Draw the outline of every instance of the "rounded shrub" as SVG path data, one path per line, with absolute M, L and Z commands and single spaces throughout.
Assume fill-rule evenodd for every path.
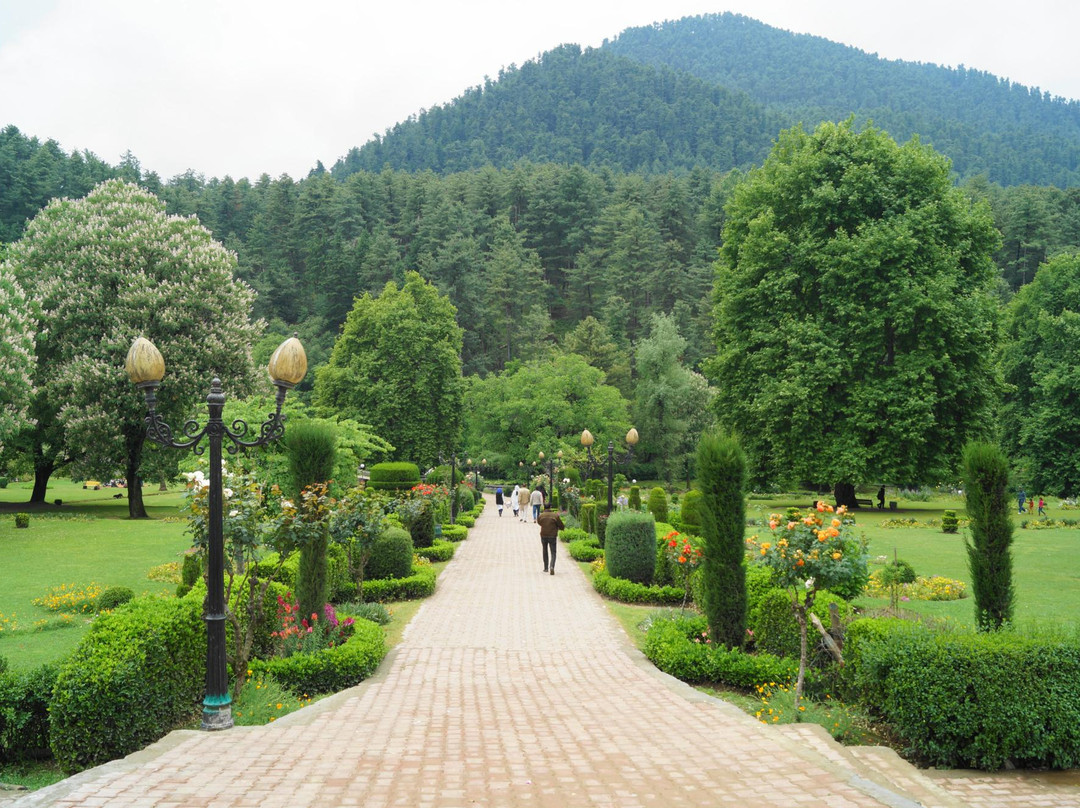
M 184 554 L 181 570 L 181 582 L 178 584 L 176 593 L 178 597 L 182 597 L 188 593 L 200 578 L 202 574 L 202 557 L 197 553 L 192 550 Z
M 648 584 L 652 582 L 656 560 L 656 542 L 655 521 L 652 515 L 628 511 L 620 511 L 608 518 L 604 547 L 607 571 L 612 577 L 626 579 L 637 583 Z
M 61 667 L 49 705 L 50 721 L 50 743 L 55 759 L 63 771 L 69 774 L 124 756 L 151 744 L 194 715 L 203 692 L 206 657 L 206 634 L 201 616 L 203 599 L 197 591 L 182 599 L 137 598 L 124 609 L 98 617 L 79 645 Z
M 48 703 L 55 684 L 58 668 L 55 664 L 48 664 L 24 673 L 6 671 L 5 660 L 0 657 L 0 762 L 49 758 L 49 720 Z
M 30 513 L 20 512 L 15 514 L 14 519 L 16 528 L 28 528 L 30 521 Z
M 798 659 L 800 654 L 800 640 L 799 627 L 792 609 L 790 592 L 775 587 L 762 595 L 749 615 L 748 626 L 752 632 L 757 650 L 783 657 Z M 826 627 L 830 625 L 829 604 L 836 602 L 842 621 L 850 620 L 853 608 L 846 600 L 829 592 L 822 591 L 817 594 L 811 612 L 817 616 Z M 812 648 L 820 644 L 820 634 L 811 626 L 808 632 L 808 644 Z
M 376 464 L 370 467 L 367 486 L 377 490 L 404 491 L 408 490 L 419 484 L 421 480 L 419 468 L 416 464 L 407 462 L 386 462 Z
M 668 522 L 668 505 L 667 496 L 663 489 L 659 487 L 655 487 L 650 490 L 648 501 L 648 509 L 657 522 Z
M 434 509 L 429 501 L 424 500 L 415 508 L 408 512 L 405 527 L 411 536 L 414 547 L 421 548 L 431 547 L 435 537 L 435 516 Z
M 958 533 L 959 523 L 955 510 L 945 510 L 942 519 L 942 532 L 952 534 Z
M 476 503 L 476 498 L 472 488 L 467 485 L 459 483 L 455 492 L 457 512 L 462 513 L 472 510 Z
M 692 490 L 687 491 L 683 499 L 681 511 L 681 519 L 683 524 L 683 528 L 686 532 L 695 533 L 699 533 L 702 522 L 700 510 L 702 506 L 702 492 L 693 488 Z
M 412 538 L 407 530 L 395 527 L 389 527 L 380 534 L 373 544 L 371 555 L 365 567 L 365 579 L 392 579 L 408 577 L 411 573 L 414 549 Z
M 135 598 L 135 594 L 129 587 L 117 586 L 111 587 L 102 592 L 97 599 L 96 608 L 98 612 L 111 611 Z
M 632 510 L 639 511 L 642 505 L 640 491 L 640 486 L 634 485 L 629 488 L 628 503 L 628 507 Z

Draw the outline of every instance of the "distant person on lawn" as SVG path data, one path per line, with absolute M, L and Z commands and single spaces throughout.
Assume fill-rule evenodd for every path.
M 554 576 L 558 534 L 565 526 L 559 514 L 549 504 L 537 518 L 540 528 L 540 536 L 542 545 L 544 566 L 544 572 Z

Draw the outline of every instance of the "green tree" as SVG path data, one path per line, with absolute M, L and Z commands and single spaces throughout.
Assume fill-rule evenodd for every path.
M 1080 416 L 1075 399 L 1080 380 L 1076 359 L 1080 352 L 1080 253 L 1056 257 L 1040 268 L 1033 281 L 1019 290 L 1006 312 L 1001 365 L 1007 386 L 1002 409 L 1003 447 L 1018 469 L 1024 485 L 1032 491 L 1068 497 L 1080 491 L 1080 466 L 1077 447 L 1080 443 Z
M 388 282 L 378 298 L 367 294 L 357 298 L 332 352 L 329 364 L 317 370 L 315 389 L 316 408 L 327 415 L 336 414 L 372 425 L 375 432 L 396 447 L 396 457 L 427 465 L 433 463 L 440 452 L 448 453 L 459 444 L 463 388 L 461 361 L 462 332 L 455 322 L 455 307 L 416 272 L 408 272 L 402 288 Z
M 590 365 L 604 371 L 607 383 L 618 388 L 626 396 L 632 389 L 629 356 L 619 350 L 606 327 L 590 314 L 579 322 L 565 338 L 563 345 L 565 351 L 582 356 Z
M 811 136 L 797 128 L 783 132 L 768 159 L 738 185 L 728 206 L 715 297 L 717 355 L 707 365 L 717 391 L 716 410 L 720 423 L 741 433 L 753 481 L 803 481 L 832 484 L 838 502 L 854 506 L 854 483 L 867 480 L 917 482 L 948 478 L 966 441 L 991 430 L 999 382 L 993 361 L 997 309 L 990 293 L 997 281 L 991 257 L 999 241 L 986 205 L 973 203 L 951 184 L 948 159 L 914 141 L 901 146 L 872 126 L 858 133 L 850 121 L 821 124 Z M 828 452 L 807 452 L 806 445 L 829 446 Z
M 32 435 L 36 476 L 32 500 L 43 501 L 49 476 L 58 465 L 76 460 L 82 469 L 109 477 L 122 467 L 129 482 L 128 499 L 130 517 L 146 517 L 139 480 L 146 410 L 142 395 L 127 380 L 123 362 L 132 340 L 141 334 L 154 341 L 166 359 L 166 376 L 158 393 L 158 412 L 174 425 L 189 417 L 215 375 L 222 379 L 230 395 L 243 395 L 255 386 L 250 352 L 259 330 L 250 320 L 254 292 L 233 278 L 237 260 L 193 219 L 167 216 L 160 201 L 144 190 L 119 180 L 108 180 L 81 200 L 55 199 L 28 226 L 24 236 L 8 249 L 6 265 L 39 306 L 36 322 L 38 360 L 31 411 L 37 422 Z
M 32 305 L 17 283 L 7 264 L 0 264 L 0 454 L 3 453 L 5 441 L 27 426 L 29 404 L 32 396 L 32 382 L 35 363 L 33 322 L 35 317 Z
M 703 608 L 708 618 L 711 638 L 729 648 L 741 647 L 744 642 L 747 604 L 744 558 L 746 460 L 737 437 L 710 430 L 702 436 L 698 447 L 697 466 L 701 497 L 697 512 L 701 523 L 701 535 L 704 541 L 704 556 L 702 564 L 702 580 Z
M 655 314 L 652 319 L 651 334 L 638 344 L 635 357 L 638 378 L 634 411 L 635 423 L 642 435 L 642 452 L 654 459 L 660 476 L 670 483 L 676 474 L 685 468 L 688 456 L 702 430 L 690 436 L 691 425 L 700 426 L 700 419 L 695 418 L 699 413 L 708 412 L 712 393 L 700 384 L 700 377 L 682 365 L 681 359 L 686 346 L 672 315 Z
M 969 517 L 971 537 L 966 543 L 977 625 L 981 631 L 998 630 L 1011 621 L 1013 610 L 1012 564 L 1011 550 L 1013 527 L 1009 513 L 1010 501 L 1008 494 L 1008 461 L 998 447 L 987 443 L 972 442 L 964 448 L 963 461 L 967 513 Z

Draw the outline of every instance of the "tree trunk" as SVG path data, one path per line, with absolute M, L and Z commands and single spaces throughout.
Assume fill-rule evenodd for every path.
M 793 607 L 800 632 L 800 654 L 799 665 L 795 690 L 794 706 L 796 719 L 798 719 L 798 711 L 802 695 L 805 676 L 808 643 L 807 638 L 807 627 L 806 608 L 798 602 L 796 594 L 796 602 Z
M 837 506 L 846 506 L 850 511 L 857 508 L 854 484 L 841 482 L 834 485 L 834 497 Z
M 29 503 L 44 503 L 46 498 L 47 488 L 49 480 L 55 468 L 54 463 L 44 461 L 42 458 L 35 456 L 34 481 L 34 485 Z
M 141 450 L 146 436 L 140 431 L 137 436 L 127 436 L 127 458 L 126 471 L 129 518 L 135 519 L 148 517 L 143 500 L 142 484 L 139 474 L 141 463 Z

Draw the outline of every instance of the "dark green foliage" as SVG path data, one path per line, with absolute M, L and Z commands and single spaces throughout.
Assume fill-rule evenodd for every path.
M 628 503 L 629 509 L 636 511 L 641 510 L 641 505 L 640 486 L 634 485 L 629 488 Z
M 792 607 L 791 593 L 786 590 L 773 588 L 763 594 L 749 613 L 747 625 L 752 632 L 756 649 L 798 661 L 800 652 L 800 632 Z M 827 628 L 830 624 L 829 603 L 837 603 L 842 622 L 850 620 L 853 612 L 851 605 L 844 599 L 825 591 L 820 591 L 810 611 L 817 616 Z M 819 645 L 817 632 L 811 629 L 810 638 L 811 645 Z M 816 662 L 826 662 L 832 658 L 823 652 L 817 656 Z M 811 653 L 810 664 L 815 664 L 815 657 Z
M 467 539 L 468 529 L 466 526 L 458 524 L 454 525 L 444 524 L 441 527 L 443 539 L 448 542 L 459 542 Z M 415 545 L 415 536 L 414 538 L 414 547 Z
M 182 599 L 137 598 L 123 609 L 97 618 L 78 647 L 61 667 L 50 704 L 50 746 L 59 765 L 68 774 L 132 753 L 155 741 L 194 715 L 203 692 L 207 637 L 201 616 L 202 598 L 195 592 Z
M 377 490 L 406 491 L 419 484 L 421 480 L 419 467 L 415 463 L 407 462 L 386 462 L 376 464 L 370 467 L 368 486 Z
M 942 518 L 942 533 L 957 534 L 959 527 L 959 522 L 955 510 L 944 510 Z
M 466 528 L 470 528 L 475 526 L 476 517 L 470 513 L 459 514 L 456 520 L 456 523 Z
M 605 514 L 598 514 L 596 517 L 596 534 L 601 548 L 605 547 L 606 533 L 609 517 Z M 604 509 L 606 510 L 606 505 Z
M 405 529 L 391 526 L 385 529 L 375 541 L 373 545 L 371 555 L 365 567 L 364 576 L 369 579 L 404 578 L 411 574 L 414 550 L 411 536 Z
M 581 504 L 579 515 L 582 529 L 591 534 L 596 534 L 597 529 L 596 524 L 596 507 L 595 503 L 589 502 Z
M 420 548 L 432 547 L 435 537 L 435 519 L 434 510 L 429 500 L 422 500 L 423 505 L 410 512 L 410 517 L 405 526 L 411 536 L 414 548 Z
M 756 607 L 763 597 L 776 587 L 773 581 L 773 571 L 765 565 L 752 564 L 745 567 L 745 580 L 747 596 L 747 604 L 748 614 Z
M 846 574 L 840 581 L 829 586 L 828 591 L 848 601 L 852 601 L 862 595 L 869 581 L 870 571 L 866 562 L 866 545 L 864 539 L 848 538 L 843 543 L 843 553 L 846 558 L 854 562 L 848 565 Z
M 845 647 L 845 678 L 855 695 L 890 727 L 921 762 L 942 768 L 973 768 L 994 770 L 1007 766 L 1062 769 L 1080 766 L 1080 648 L 1076 641 L 1025 637 L 1009 631 L 976 634 L 959 631 L 936 633 L 920 624 L 866 619 L 848 625 Z
M 733 648 L 740 647 L 745 639 L 747 604 L 744 558 L 746 460 L 737 437 L 716 431 L 704 433 L 699 443 L 696 465 L 702 497 L 699 510 L 704 554 L 701 570 L 702 607 L 708 619 L 713 642 Z
M 181 582 L 178 584 L 176 593 L 178 597 L 182 597 L 187 594 L 200 578 L 202 574 L 202 558 L 197 552 L 188 552 L 184 554 L 181 569 Z
M 1013 609 L 1012 567 L 1011 547 L 1013 527 L 1009 510 L 1011 503 L 1007 490 L 1009 473 L 1007 459 L 995 445 L 983 443 L 970 443 L 964 449 L 963 462 L 967 513 L 969 517 L 970 540 L 966 542 L 977 626 L 984 631 L 998 630 L 1011 620 Z
M 336 434 L 332 425 L 327 421 L 308 419 L 288 423 L 283 443 L 288 460 L 290 492 L 293 497 L 298 498 L 302 489 L 314 483 L 325 483 L 332 479 L 337 453 Z
M 19 512 L 14 515 L 15 528 L 28 528 L 30 521 L 30 514 L 23 512 Z
M 476 499 L 473 489 L 469 486 L 459 482 L 455 493 L 458 513 L 463 513 L 472 510 L 476 503 Z
M 607 572 L 614 578 L 620 578 L 647 585 L 652 583 L 656 560 L 656 541 L 655 522 L 651 514 L 622 511 L 614 514 L 609 518 L 606 530 L 605 555 Z
M 295 654 L 290 657 L 251 661 L 250 667 L 254 675 L 268 675 L 297 694 L 333 693 L 354 686 L 370 676 L 378 667 L 387 650 L 383 628 L 374 622 L 361 618 L 354 623 L 354 633 L 344 644 L 309 654 Z
M 648 501 L 648 510 L 653 516 L 656 522 L 668 523 L 668 505 L 667 496 L 664 490 L 659 487 L 655 487 L 650 490 Z
M 420 557 L 433 562 L 440 562 L 449 561 L 453 556 L 458 546 L 452 541 L 436 538 L 431 547 L 416 549 L 415 554 Z
M 296 594 L 302 615 L 321 614 L 329 593 L 329 581 L 327 557 L 329 538 L 327 530 L 318 530 L 301 549 L 298 555 L 298 561 L 296 581 Z
M 701 522 L 701 516 L 700 512 L 702 500 L 702 492 L 696 489 L 693 489 L 686 492 L 684 497 L 680 514 L 683 525 L 683 529 L 688 532 L 696 534 L 700 531 Z
M 886 567 L 890 574 L 897 584 L 906 584 L 915 582 L 917 575 L 915 570 L 910 563 L 902 559 L 897 559 L 888 563 Z
M 392 579 L 365 580 L 363 584 L 363 600 L 368 601 L 378 601 L 382 602 L 400 600 L 416 599 L 430 596 L 435 590 L 437 575 L 434 569 L 428 565 L 414 565 L 410 576 L 406 578 Z
M 590 538 L 590 534 L 582 528 L 565 528 L 559 531 L 559 540 L 565 542 L 571 542 L 588 539 Z
M 640 604 L 679 605 L 683 602 L 685 592 L 681 587 L 644 584 L 611 575 L 605 568 L 592 574 L 592 583 L 595 590 L 603 596 L 625 603 Z
M 573 487 L 579 487 L 581 480 L 580 473 L 576 467 L 568 466 L 560 470 L 563 477 L 570 480 L 569 485 Z
M 600 546 L 599 540 L 595 537 L 589 536 L 590 537 L 574 539 L 569 542 L 568 551 L 571 557 L 576 561 L 591 562 L 604 555 L 604 551 Z
M 102 592 L 99 596 L 96 605 L 96 610 L 99 612 L 113 610 L 135 598 L 135 594 L 129 587 L 110 587 Z
M 26 673 L 9 672 L 0 668 L 0 761 L 10 761 L 49 757 L 49 717 L 48 706 L 59 669 L 50 663 Z
M 657 668 L 683 681 L 693 684 L 720 683 L 747 689 L 769 682 L 787 682 L 793 680 L 797 672 L 797 661 L 782 659 L 766 653 L 747 654 L 736 648 L 732 649 L 704 641 L 708 636 L 708 623 L 705 617 L 694 617 L 654 621 L 647 631 L 644 652 Z

